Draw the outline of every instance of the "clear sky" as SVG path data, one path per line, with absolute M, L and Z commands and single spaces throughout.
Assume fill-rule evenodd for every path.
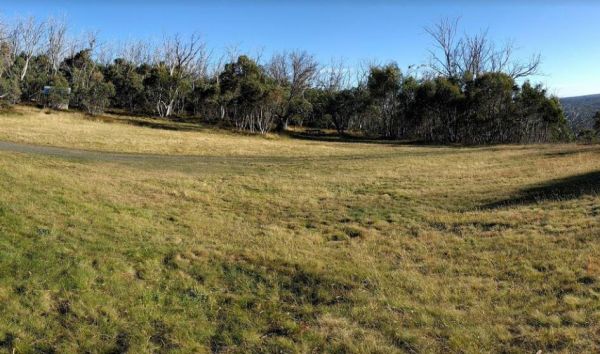
M 464 30 L 470 32 L 489 28 L 489 34 L 499 42 L 509 39 L 516 41 L 520 50 L 518 54 L 525 58 L 538 51 L 543 57 L 542 75 L 533 80 L 546 84 L 550 92 L 563 97 L 568 96 L 600 93 L 600 1 L 535 1 L 434 1 L 422 0 L 414 2 L 385 0 L 358 1 L 273 1 L 190 1 L 174 0 L 126 1 L 23 0 L 0 3 L 0 12 L 4 17 L 25 16 L 66 16 L 74 33 L 98 29 L 103 41 L 124 40 L 131 38 L 159 38 L 165 33 L 201 33 L 209 46 L 217 51 L 233 44 L 248 52 L 263 50 L 266 56 L 273 51 L 304 49 L 314 54 L 322 63 L 334 58 L 343 58 L 349 63 L 355 63 L 362 59 L 395 60 L 402 68 L 427 62 L 427 49 L 431 42 L 423 29 L 441 18 L 460 16 Z

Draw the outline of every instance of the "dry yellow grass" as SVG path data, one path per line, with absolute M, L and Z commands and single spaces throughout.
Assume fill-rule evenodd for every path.
M 259 137 L 205 129 L 193 124 L 176 124 L 163 119 L 125 117 L 107 114 L 101 117 L 92 117 L 79 113 L 54 111 L 18 105 L 13 111 L 0 115 L 0 140 L 16 142 L 115 152 L 222 156 L 304 156 L 340 154 L 351 154 L 356 151 L 349 146 L 331 146 L 330 144 L 312 143 L 288 139 L 274 135 Z
M 479 148 L 413 147 L 378 144 L 323 143 L 236 135 L 217 131 L 180 132 L 90 121 L 77 114 L 59 114 L 54 122 L 38 123 L 47 115 L 29 116 L 0 116 L 14 134 L 11 140 L 103 150 L 98 141 L 106 134 L 112 143 L 104 146 L 107 150 L 137 152 L 199 154 L 213 158 L 158 156 L 113 159 L 111 154 L 91 154 L 84 159 L 56 154 L 52 156 L 6 151 L 0 152 L 0 350 L 22 352 L 382 352 L 594 352 L 600 344 L 600 147 L 571 145 L 515 146 Z M 183 152 L 167 142 L 181 141 Z

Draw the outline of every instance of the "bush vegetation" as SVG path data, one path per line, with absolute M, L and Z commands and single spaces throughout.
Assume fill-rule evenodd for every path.
M 513 60 L 513 47 L 497 47 L 483 34 L 456 39 L 457 24 L 446 20 L 428 30 L 434 40 L 433 56 L 425 71 L 403 73 L 395 63 L 354 68 L 343 65 L 320 65 L 311 54 L 301 51 L 279 53 L 263 62 L 246 55 L 231 55 L 212 62 L 204 43 L 195 35 L 185 39 L 178 35 L 165 37 L 161 43 L 134 42 L 126 45 L 114 54 L 109 54 L 104 43 L 101 47 L 93 35 L 69 45 L 65 24 L 54 20 L 40 21 L 30 17 L 0 26 L 5 29 L 0 41 L 0 98 L 9 103 L 24 102 L 38 99 L 45 85 L 73 88 L 68 98 L 71 106 L 96 116 L 109 108 L 131 113 L 164 117 L 197 116 L 205 121 L 219 122 L 244 131 L 266 133 L 272 129 L 285 130 L 289 124 L 303 125 L 315 128 L 334 128 L 341 134 L 351 131 L 391 139 L 411 139 L 427 142 L 473 144 L 546 142 L 570 139 L 571 135 L 558 100 L 549 96 L 544 88 L 522 80 L 538 71 L 539 56 L 526 63 Z M 38 102 L 64 101 L 65 97 L 52 97 Z M 356 78 L 351 78 L 349 73 L 357 73 Z

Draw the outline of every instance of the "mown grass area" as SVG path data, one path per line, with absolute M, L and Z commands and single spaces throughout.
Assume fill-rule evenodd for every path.
M 122 159 L 106 157 L 0 151 L 0 349 L 9 353 L 64 352 L 383 352 L 595 352 L 600 344 L 600 147 L 571 145 L 511 146 L 480 148 L 419 147 L 398 145 L 309 142 L 277 137 L 254 137 L 209 130 L 177 131 L 93 121 L 77 114 L 55 113 L 48 115 L 20 107 L 22 114 L 11 113 L 0 116 L 0 140 L 134 153 L 201 155 L 192 157 L 153 155 Z

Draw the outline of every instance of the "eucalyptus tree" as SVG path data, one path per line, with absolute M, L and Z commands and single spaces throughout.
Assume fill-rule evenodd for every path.
M 264 133 L 275 127 L 284 131 L 289 124 L 306 124 L 319 127 L 333 127 L 342 135 L 350 130 L 381 137 L 397 139 L 411 138 L 431 142 L 477 144 L 550 141 L 568 136 L 564 115 L 557 99 L 548 95 L 545 89 L 528 83 L 517 85 L 518 80 L 536 73 L 539 68 L 539 55 L 533 55 L 529 61 L 516 61 L 512 42 L 498 47 L 485 30 L 476 34 L 459 34 L 458 20 L 444 20 L 427 29 L 434 42 L 426 75 L 403 74 L 396 64 L 381 65 L 372 62 L 358 67 L 348 67 L 341 60 L 321 67 L 313 56 L 304 51 L 284 52 L 273 56 L 267 63 L 261 64 L 262 50 L 253 58 L 240 54 L 239 47 L 231 47 L 219 58 L 212 60 L 211 52 L 196 34 L 186 38 L 179 35 L 167 36 L 158 44 L 142 41 L 129 42 L 118 48 L 99 42 L 97 32 L 71 39 L 64 21 L 49 19 L 43 22 L 29 17 L 9 23 L 0 21 L 0 98 L 3 102 L 34 101 L 46 84 L 57 89 L 42 97 L 49 105 L 59 107 L 70 99 L 71 106 L 97 115 L 110 106 L 126 111 L 166 117 L 177 114 L 199 116 L 208 121 L 225 123 L 247 131 Z
M 437 75 L 447 77 L 459 77 L 459 72 L 460 42 L 457 35 L 459 19 L 452 19 L 444 18 L 430 27 L 424 29 L 431 37 L 434 43 L 433 48 L 429 50 L 430 54 L 429 68 Z
M 518 88 L 515 84 L 514 80 L 508 75 L 500 73 L 487 73 L 470 82 L 466 90 L 469 107 L 468 124 L 464 124 L 466 131 L 461 140 L 473 144 L 502 143 L 510 141 L 511 132 L 514 125 L 513 98 L 518 92 Z
M 331 118 L 332 123 L 339 134 L 345 134 L 349 129 L 354 128 L 361 129 L 363 123 L 361 119 L 362 114 L 368 106 L 368 94 L 362 87 L 354 87 L 327 93 L 325 111 Z
M 70 101 L 70 86 L 67 80 L 61 72 L 56 72 L 58 73 L 52 75 L 49 79 L 48 84 L 51 88 L 44 97 L 43 96 L 41 102 L 48 107 L 61 109 L 66 107 Z
M 464 94 L 456 80 L 440 76 L 430 80 L 425 80 L 416 87 L 414 93 L 414 101 L 411 108 L 411 114 L 412 120 L 409 120 L 408 128 L 410 129 L 407 135 L 422 141 L 447 143 L 452 142 L 458 142 L 464 135 L 460 127 L 465 125 L 464 121 L 467 114 L 464 103 Z
M 114 85 L 110 82 L 106 82 L 100 69 L 92 57 L 92 48 L 87 48 L 66 59 L 61 66 L 61 71 L 72 87 L 71 103 L 94 115 L 102 113 L 109 104 L 111 98 L 115 92 Z
M 242 55 L 235 62 L 227 63 L 219 77 L 222 98 L 226 99 L 227 116 L 236 128 L 253 132 L 257 130 L 262 133 L 269 131 L 274 120 L 277 107 L 281 105 L 284 95 L 282 90 L 273 79 L 268 76 L 263 69 L 247 56 Z
M 212 122 L 217 122 L 224 119 L 224 110 L 220 109 L 225 106 L 223 101 L 222 103 L 220 92 L 220 87 L 216 78 L 206 77 L 197 80 L 194 84 L 192 89 L 188 94 L 186 98 L 186 110 L 194 116 L 202 117 L 205 121 Z
M 344 90 L 348 90 L 351 88 L 349 84 L 350 80 L 350 72 L 343 60 L 333 60 L 320 68 L 315 75 L 314 82 L 314 87 L 310 88 L 306 91 L 306 98 L 310 105 L 310 110 L 305 113 L 310 125 L 321 128 L 331 127 L 332 125 L 338 132 L 342 133 L 346 131 L 350 124 L 350 116 L 341 115 L 337 113 L 340 109 L 343 96 L 347 97 L 348 93 L 345 95 L 339 95 Z
M 9 40 L 8 35 L 4 26 L 0 26 L 0 101 L 11 103 L 17 102 L 21 94 L 19 81 L 14 69 L 15 68 L 14 51 L 12 47 L 13 43 Z
M 30 59 L 30 63 L 28 73 L 23 80 L 19 82 L 21 93 L 21 101 L 26 101 L 35 100 L 39 98 L 44 86 L 48 85 L 51 77 L 53 76 L 51 68 L 51 63 L 47 55 L 43 54 L 34 56 Z M 17 59 L 16 64 L 17 66 L 22 67 L 25 60 L 21 54 Z
M 350 70 L 343 59 L 332 59 L 327 65 L 320 68 L 316 76 L 316 87 L 321 90 L 328 92 L 334 92 L 349 88 L 351 79 L 350 74 Z M 357 79 L 357 85 L 361 86 L 364 82 Z
M 151 101 L 155 109 L 155 113 L 162 117 L 168 117 L 174 114 L 176 106 L 185 95 L 192 87 L 191 82 L 198 57 L 205 49 L 205 45 L 197 34 L 192 34 L 188 39 L 183 39 L 181 35 L 177 34 L 173 36 L 166 36 L 155 54 L 153 61 L 153 69 L 149 78 L 144 82 L 147 87 L 148 94 L 147 98 Z
M 380 118 L 380 132 L 386 137 L 395 138 L 400 135 L 401 126 L 403 123 L 399 114 L 399 99 L 402 77 L 400 70 L 395 62 L 381 67 L 375 66 L 371 67 L 367 83 L 367 87 L 373 104 L 377 109 L 377 113 Z
M 50 63 L 51 74 L 56 74 L 60 68 L 60 65 L 66 55 L 67 41 L 67 24 L 64 19 L 50 18 L 46 23 L 46 33 L 45 37 L 46 43 L 45 53 Z
M 22 56 L 24 61 L 19 74 L 19 80 L 22 81 L 24 80 L 29 68 L 31 59 L 42 50 L 43 39 L 45 31 L 46 25 L 45 21 L 39 21 L 34 17 L 30 17 L 18 20 L 12 29 L 9 36 L 12 43 L 13 57 Z
M 144 75 L 139 72 L 135 64 L 123 58 L 117 58 L 109 65 L 104 68 L 104 75 L 107 81 L 111 82 L 114 86 L 115 90 L 115 94 L 111 101 L 114 107 L 128 110 L 134 112 L 140 109 L 140 103 L 144 90 Z
M 310 88 L 317 75 L 319 66 L 314 57 L 305 51 L 293 51 L 295 52 L 275 54 L 271 59 L 267 66 L 268 73 L 283 90 L 284 96 L 277 113 L 278 118 L 277 127 L 278 130 L 286 130 L 291 119 L 294 115 L 301 116 L 307 115 L 311 108 L 310 103 L 305 96 L 306 89 Z
M 428 66 L 432 74 L 449 78 L 471 80 L 485 73 L 494 72 L 501 72 L 514 79 L 523 78 L 537 74 L 541 63 L 541 56 L 537 54 L 532 55 L 529 60 L 523 61 L 515 58 L 515 45 L 510 40 L 500 47 L 490 39 L 487 30 L 473 35 L 465 33 L 459 36 L 459 19 L 450 19 L 446 18 L 425 29 L 432 39 L 433 45 L 430 51 L 430 58 Z

